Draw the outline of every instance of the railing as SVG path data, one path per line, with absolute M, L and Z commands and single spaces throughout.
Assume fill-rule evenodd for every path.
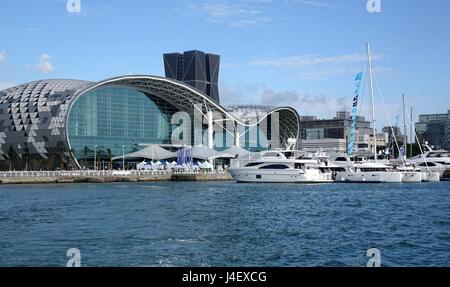
M 183 170 L 131 170 L 127 171 L 117 170 L 112 171 L 110 170 L 97 170 L 63 171 L 4 171 L 0 172 L 0 178 L 21 178 L 19 177 L 27 178 L 50 177 L 119 177 L 146 176 L 157 176 L 175 174 L 222 174 L 227 171 L 221 170 L 220 171 L 214 170 L 207 171 L 201 170 Z

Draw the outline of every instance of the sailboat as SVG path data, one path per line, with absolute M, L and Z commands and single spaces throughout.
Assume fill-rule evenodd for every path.
M 373 152 L 374 156 L 374 162 L 368 162 L 356 164 L 353 168 L 350 168 L 346 171 L 336 173 L 335 181 L 340 182 L 361 182 L 367 183 L 371 182 L 378 183 L 390 182 L 395 183 L 401 183 L 403 176 L 401 172 L 395 171 L 390 166 L 378 162 L 377 153 L 376 126 L 373 81 L 373 76 L 371 52 L 369 43 L 367 43 L 368 64 L 370 91 L 372 110 L 372 118 L 374 146 Z
M 407 154 L 408 154 L 407 149 L 407 129 L 405 109 L 405 96 L 403 93 L 402 98 L 403 119 L 404 127 L 404 134 L 403 147 L 401 153 L 399 149 L 399 153 L 401 158 L 402 165 L 396 169 L 402 173 L 402 182 L 422 182 L 422 178 L 423 176 L 421 172 L 416 170 L 413 166 L 407 166 L 406 164 Z
M 434 182 L 439 181 L 439 173 L 431 171 L 428 167 L 424 170 L 420 168 L 418 169 L 413 165 L 409 163 L 407 157 L 408 153 L 407 148 L 407 128 L 405 108 L 405 96 L 403 93 L 402 98 L 403 117 L 404 125 L 404 135 L 405 137 L 402 149 L 399 149 L 399 153 L 401 158 L 401 164 L 395 169 L 402 173 L 402 182 Z M 422 149 L 421 151 L 422 157 L 423 155 Z

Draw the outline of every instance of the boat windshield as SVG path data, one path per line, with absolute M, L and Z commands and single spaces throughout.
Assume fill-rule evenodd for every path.
M 263 153 L 263 157 L 280 157 L 280 154 L 277 152 L 268 152 L 264 154 Z
M 426 156 L 427 158 L 434 157 L 439 158 L 446 157 L 450 157 L 450 153 L 444 152 L 431 152 Z
M 245 167 L 251 167 L 256 166 L 262 164 L 261 162 L 250 162 L 252 163 L 248 163 Z
M 387 172 L 390 170 L 387 168 L 359 168 L 357 169 L 361 171 L 362 172 Z

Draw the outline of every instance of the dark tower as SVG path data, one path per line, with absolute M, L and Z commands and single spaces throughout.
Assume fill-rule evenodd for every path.
M 181 81 L 191 86 L 204 93 L 219 103 L 218 79 L 219 75 L 220 55 L 206 54 L 204 52 L 196 50 L 191 51 L 185 51 L 183 54 L 179 53 L 171 53 L 163 55 L 165 71 L 166 77 Z

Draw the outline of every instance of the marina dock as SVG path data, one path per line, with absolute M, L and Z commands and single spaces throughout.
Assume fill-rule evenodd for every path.
M 16 171 L 0 172 L 0 184 L 35 184 L 88 183 L 102 183 L 125 182 L 142 182 L 165 181 L 225 181 L 232 180 L 231 176 L 227 171 L 221 172 L 176 172 L 165 170 L 161 171 L 133 171 L 125 172 L 121 171 L 117 172 L 109 171 Z

